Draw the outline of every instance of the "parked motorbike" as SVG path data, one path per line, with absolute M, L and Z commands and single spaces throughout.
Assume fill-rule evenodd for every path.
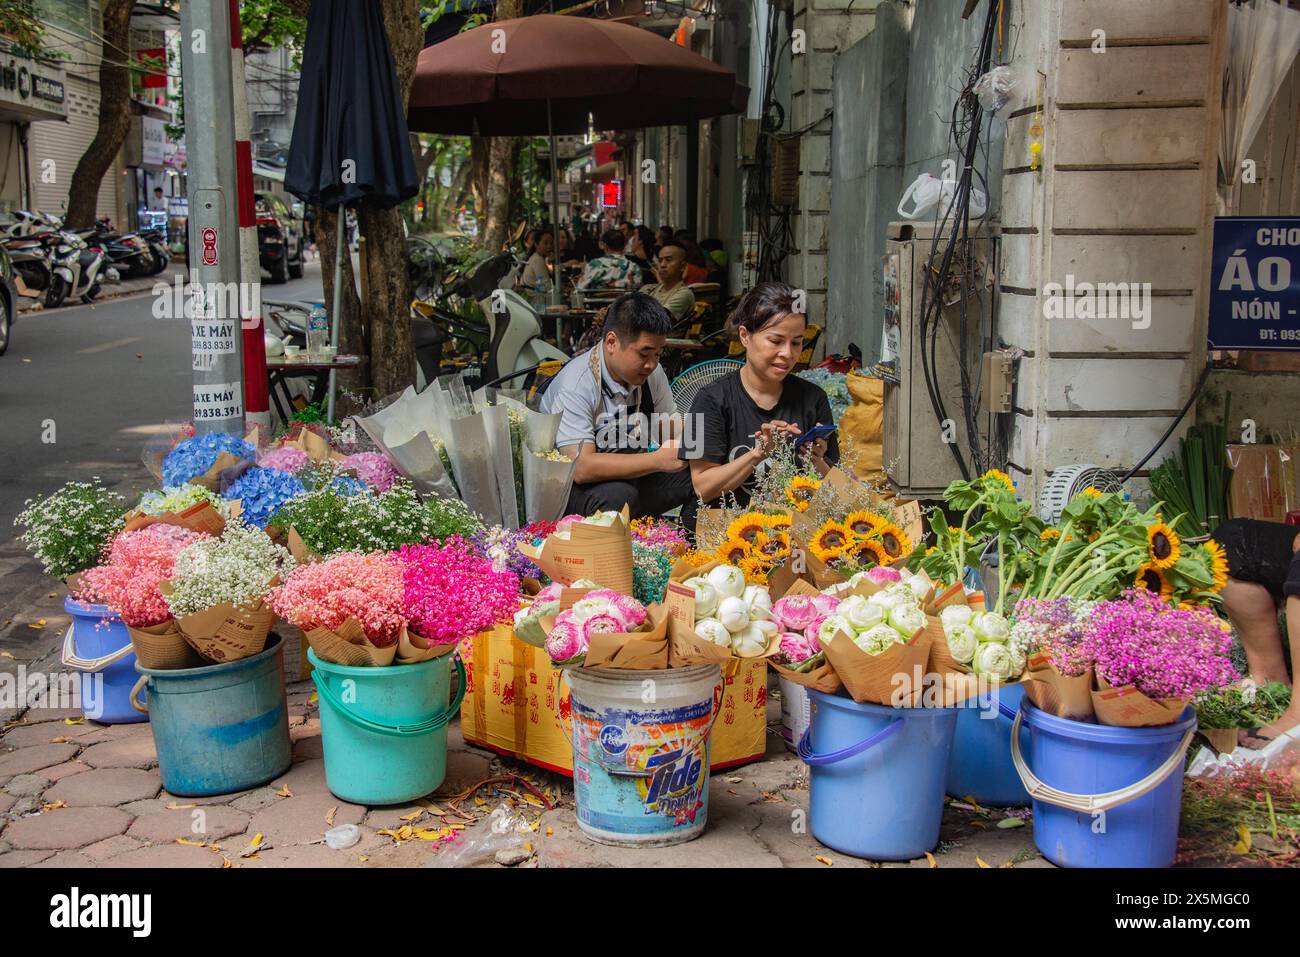
M 89 244 L 75 233 L 64 232 L 60 234 L 62 240 L 56 251 L 56 263 L 66 267 L 71 271 L 72 277 L 68 295 L 79 298 L 83 303 L 91 303 L 99 294 L 102 288 L 102 282 L 117 282 L 121 276 L 116 269 L 108 265 L 102 250 Z
M 159 229 L 141 230 L 138 236 L 147 244 L 154 263 L 144 275 L 148 276 L 156 275 L 166 269 L 170 262 L 172 254 L 167 245 L 165 230 Z
M 62 241 L 60 234 L 53 232 L 41 232 L 20 236 L 11 236 L 3 240 L 15 268 L 15 285 L 20 295 L 41 300 L 47 308 L 57 307 L 65 300 L 74 282 L 72 270 L 60 262 L 57 250 Z

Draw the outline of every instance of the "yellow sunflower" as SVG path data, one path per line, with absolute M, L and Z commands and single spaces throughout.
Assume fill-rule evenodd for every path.
M 1059 538 L 1061 534 L 1060 529 L 1049 527 L 1043 530 L 1040 534 L 1040 540 L 1047 541 Z
M 869 511 L 861 510 L 849 513 L 845 518 L 843 524 L 855 536 L 863 538 L 870 537 L 888 523 L 884 518 Z
M 823 562 L 829 562 L 841 556 L 850 540 L 850 535 L 848 530 L 844 525 L 829 519 L 815 533 L 810 544 L 812 552 Z
M 766 516 L 768 527 L 775 531 L 788 531 L 792 525 L 792 515 L 788 512 L 780 512 L 782 513 L 773 514 Z
M 1211 591 L 1218 592 L 1223 588 L 1227 581 L 1229 574 L 1229 570 L 1225 552 L 1221 545 L 1211 538 L 1202 545 L 1210 560 L 1210 568 L 1214 581 Z
M 1101 497 L 1103 493 L 1093 486 L 1088 486 L 1079 493 L 1088 497 L 1097 498 Z
M 786 494 L 787 498 L 795 509 L 801 512 L 806 511 L 811 504 L 811 500 L 820 487 L 820 481 L 802 475 L 794 477 L 787 487 Z
M 1134 580 L 1134 586 L 1159 594 L 1163 598 L 1167 599 L 1173 595 L 1173 586 L 1164 576 L 1158 567 L 1150 563 L 1146 563 L 1139 567 Z
M 785 558 L 790 554 L 791 548 L 790 535 L 786 532 L 775 532 L 761 536 L 753 546 L 754 554 L 766 561 L 773 562 L 779 561 Z
M 872 565 L 886 565 L 889 560 L 882 545 L 875 540 L 865 539 L 851 542 L 844 550 L 843 556 L 862 568 Z
M 1001 482 L 1008 491 L 1014 491 L 1014 483 L 1007 473 L 997 470 L 989 470 L 980 476 L 980 480 L 991 479 L 995 479 Z
M 772 566 L 757 556 L 752 555 L 740 560 L 739 565 L 748 583 L 758 585 L 768 585 L 768 575 Z
M 955 536 L 963 537 L 968 542 L 975 542 L 976 540 L 972 533 L 968 530 L 963 531 L 959 526 L 948 526 L 949 533 Z
M 731 565 L 739 565 L 743 559 L 752 555 L 752 550 L 749 543 L 743 540 L 730 538 L 717 549 L 716 556 L 718 560 Z
M 727 526 L 726 535 L 729 540 L 742 540 L 752 544 L 758 536 L 764 533 L 767 527 L 766 517 L 758 513 L 751 512 L 740 515 Z
M 890 562 L 905 557 L 911 553 L 913 546 L 905 534 L 894 523 L 889 523 L 877 533 L 877 538 Z
M 1164 569 L 1174 566 L 1181 555 L 1180 540 L 1175 532 L 1169 526 L 1162 522 L 1157 522 L 1148 529 L 1148 539 L 1150 554 L 1150 562 L 1155 568 Z

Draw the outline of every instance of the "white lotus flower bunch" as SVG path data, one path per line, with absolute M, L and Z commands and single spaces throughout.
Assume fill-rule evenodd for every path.
M 824 647 L 840 631 L 848 635 L 861 650 L 870 655 L 878 655 L 896 644 L 906 643 L 915 633 L 926 626 L 926 616 L 919 604 L 919 598 L 906 581 L 899 580 L 870 596 L 851 595 L 841 600 L 834 614 L 820 622 L 817 638 Z
M 1019 644 L 1011 641 L 1011 628 L 1006 618 L 995 612 L 978 612 L 966 605 L 951 605 L 941 610 L 939 616 L 944 628 L 950 653 L 956 662 L 970 666 L 976 674 L 986 674 L 1001 681 L 1020 675 L 1025 666 L 1025 656 Z
M 695 592 L 696 635 L 728 649 L 737 657 L 758 657 L 765 652 L 778 628 L 772 618 L 772 599 L 766 587 L 746 584 L 743 571 L 735 566 L 723 564 L 711 569 L 707 574 L 687 579 L 683 584 Z

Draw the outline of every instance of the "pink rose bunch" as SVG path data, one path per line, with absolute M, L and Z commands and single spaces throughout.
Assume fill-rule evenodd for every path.
M 82 603 L 106 605 L 132 627 L 143 628 L 167 622 L 173 616 L 158 587 L 172 576 L 176 557 L 185 546 L 211 536 L 174 525 L 159 523 L 133 531 L 119 533 L 110 544 L 103 564 L 83 572 L 74 597 Z
M 589 645 L 580 627 L 569 620 L 562 622 L 557 620 L 545 642 L 545 650 L 554 663 L 559 665 L 579 664 Z
M 405 545 L 395 553 L 395 561 L 400 565 L 404 589 L 403 610 L 411 631 L 435 644 L 456 642 L 485 630 L 500 620 L 509 618 L 520 606 L 519 594 L 520 580 L 513 572 L 496 570 L 490 560 L 475 552 L 469 544 L 458 536 L 451 536 L 441 544 Z
M 380 553 L 341 552 L 326 560 L 297 566 L 284 583 L 270 592 L 270 606 L 283 619 L 305 630 L 323 628 L 337 632 L 350 617 L 361 625 L 367 639 L 378 648 L 396 644 L 406 619 L 403 606 L 403 568 L 388 555 Z
M 397 472 L 385 456 L 377 452 L 359 452 L 345 457 L 340 464 L 340 468 L 344 470 L 351 469 L 370 488 L 379 493 L 387 491 L 397 479 Z
M 257 464 L 262 467 L 289 473 L 295 473 L 306 467 L 310 461 L 308 454 L 303 450 L 295 447 L 279 447 L 267 451 L 259 459 Z
M 610 589 L 596 589 L 589 592 L 580 600 L 557 616 L 545 647 L 553 662 L 560 665 L 577 663 L 585 655 L 594 634 L 619 634 L 637 631 L 645 625 L 649 614 L 646 607 L 637 600 Z
M 560 583 L 554 582 L 540 590 L 534 599 L 534 603 L 542 603 L 550 601 L 558 601 L 564 586 Z
M 1147 697 L 1189 699 L 1201 692 L 1229 685 L 1239 677 L 1230 661 L 1231 636 L 1215 613 L 1207 608 L 1185 609 L 1172 607 L 1156 593 L 1143 589 L 1126 590 L 1119 599 L 1096 604 L 1085 624 L 1081 644 L 1084 655 L 1092 659 L 1097 676 L 1115 687 L 1133 685 Z
M 812 596 L 812 600 L 821 617 L 830 616 L 836 612 L 840 603 L 840 599 L 836 596 L 823 593 Z

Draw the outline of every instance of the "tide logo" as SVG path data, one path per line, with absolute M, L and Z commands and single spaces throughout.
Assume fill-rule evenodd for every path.
M 688 798 L 693 799 L 696 787 L 700 781 L 703 763 L 694 751 L 685 754 L 680 749 L 655 756 L 647 765 L 654 765 L 654 772 L 647 789 L 645 800 L 647 812 L 676 813 Z

